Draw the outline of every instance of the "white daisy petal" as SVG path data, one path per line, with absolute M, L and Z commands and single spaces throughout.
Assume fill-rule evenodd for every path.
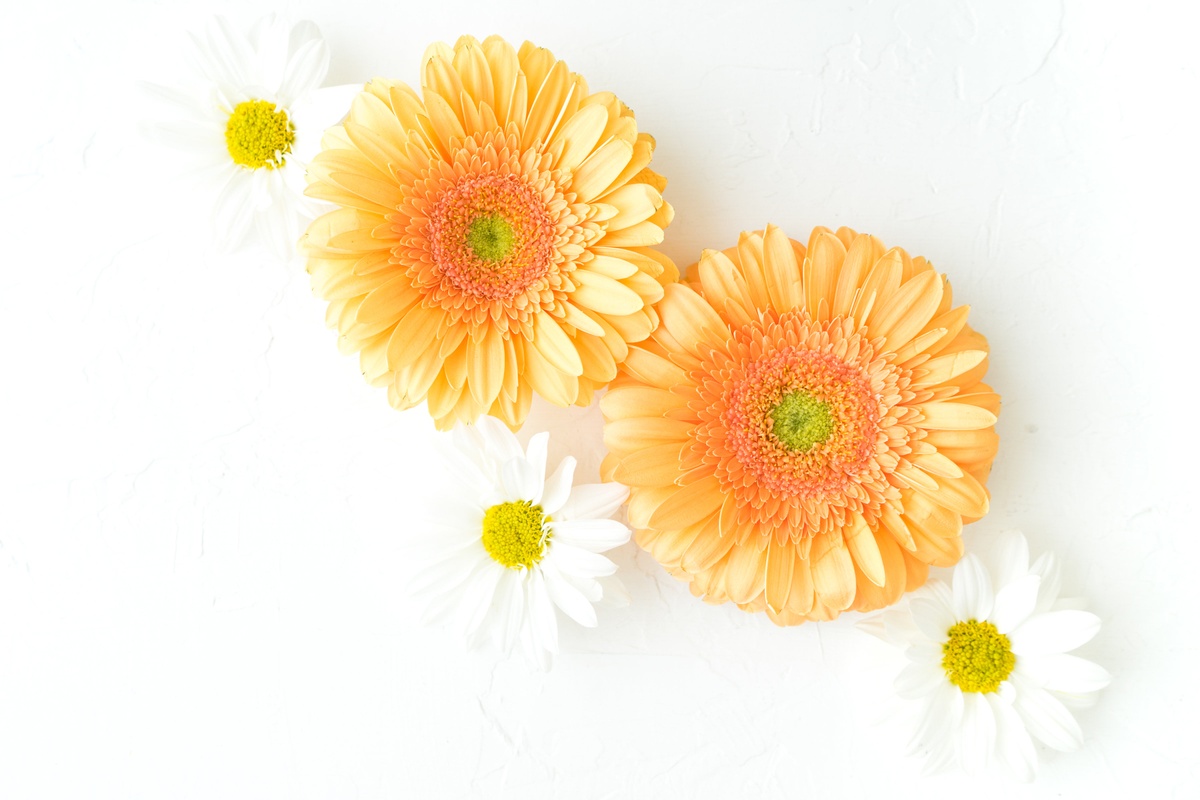
M 427 602 L 421 613 L 422 623 L 428 625 L 438 625 L 449 622 L 457 627 L 461 622 L 464 614 L 462 600 L 466 587 L 472 585 L 489 572 L 482 564 L 475 567 L 463 566 L 455 579 L 444 586 L 429 587 L 422 594 Z
M 497 464 L 504 464 L 514 459 L 520 459 L 525 456 L 515 435 L 501 421 L 489 416 L 483 416 L 470 426 L 481 439 L 478 447 L 491 456 Z
M 280 259 L 288 259 L 294 252 L 301 233 L 295 226 L 296 215 L 288 197 L 276 195 L 272 204 L 255 215 L 256 225 L 260 239 L 266 243 Z
M 472 636 L 483 624 L 487 617 L 489 610 L 495 605 L 497 586 L 503 575 L 502 571 L 490 568 L 481 570 L 473 579 L 464 583 L 461 604 L 461 628 L 467 636 Z
M 472 537 L 478 540 L 482 533 L 485 510 L 472 496 L 449 498 L 455 502 L 447 502 L 440 509 L 441 516 L 437 521 L 437 527 L 422 526 L 432 534 L 436 534 L 442 529 L 447 528 L 459 531 L 459 535 L 463 537 Z
M 464 550 L 447 556 L 426 569 L 410 582 L 410 591 L 415 595 L 436 593 L 447 594 L 455 592 L 462 583 L 471 579 L 478 570 L 487 568 L 489 559 L 480 551 L 468 551 Z
M 930 694 L 912 739 L 911 745 L 930 744 L 942 737 L 949 744 L 949 739 L 945 737 L 946 732 L 956 730 L 960 727 L 963 710 L 963 693 L 948 683 L 943 683 Z
M 214 136 L 212 130 L 187 122 L 163 122 L 150 127 L 147 132 L 149 137 L 166 146 L 178 149 L 202 151 L 213 148 L 220 144 L 220 136 Z M 227 155 L 220 160 L 223 166 L 228 162 Z
M 466 540 L 458 533 L 447 535 L 444 539 L 438 538 L 430 538 L 415 542 L 409 543 L 406 549 L 410 556 L 424 563 L 440 564 L 446 561 L 450 561 L 471 552 L 477 555 L 482 555 L 478 534 Z M 411 585 L 417 585 L 423 575 L 412 581 Z
M 593 604 L 600 602 L 604 596 L 604 586 L 601 582 L 609 579 L 614 576 L 600 576 L 596 578 L 576 576 L 559 572 L 561 578 L 573 587 Z
M 952 581 L 954 600 L 953 611 L 958 620 L 986 620 L 991 612 L 993 599 L 990 578 L 981 561 L 973 554 L 967 554 L 954 569 Z
M 275 13 L 257 20 L 251 29 L 248 38 L 255 54 L 251 83 L 255 83 L 265 88 L 270 92 L 277 95 L 285 77 L 286 69 L 289 64 L 290 30 Z
M 1030 568 L 1030 572 L 1041 576 L 1041 584 L 1037 606 L 1035 610 L 1039 614 L 1051 610 L 1057 600 L 1061 585 L 1061 572 L 1055 555 L 1051 552 L 1045 552 L 1037 559 Z
M 589 582 L 596 584 L 600 589 L 600 596 L 595 599 L 607 607 L 624 608 L 632 604 L 632 596 L 618 576 L 614 574 L 610 576 L 604 576 Z
M 498 582 L 497 601 L 505 617 L 500 621 L 501 649 L 506 654 L 511 654 L 521 638 L 523 628 L 528 624 L 524 585 L 526 578 L 524 571 L 508 569 Z
M 477 455 L 482 445 L 482 439 L 472 425 L 459 425 L 452 430 L 449 437 L 451 446 L 441 446 L 437 448 L 439 455 L 453 474 L 473 491 L 471 496 L 494 483 L 496 477 Z
M 948 608 L 953 608 L 953 591 L 950 584 L 941 580 L 934 580 L 929 582 L 918 590 L 917 596 L 927 597 L 936 601 Z
M 227 20 L 221 17 L 215 17 L 211 22 L 203 39 L 192 37 L 196 44 L 201 67 L 209 78 L 219 85 L 230 86 L 244 85 L 250 81 L 248 67 L 253 58 L 253 54 L 245 37 L 238 33 Z
M 1082 741 L 1081 729 L 1067 707 L 1079 707 L 1093 699 L 1112 678 L 1100 665 L 1065 653 L 1094 637 L 1101 622 L 1094 615 L 1075 609 L 1060 609 L 1058 566 L 1052 556 L 1043 556 L 1027 568 L 1029 553 L 1023 536 L 1012 534 L 1004 536 L 995 548 L 1003 564 L 985 563 L 970 554 L 954 570 L 951 589 L 934 580 L 905 600 L 913 627 L 880 624 L 873 628 L 877 635 L 903 649 L 908 663 L 894 681 L 897 694 L 925 702 L 912 738 L 913 750 L 927 754 L 926 773 L 935 772 L 956 758 L 966 772 L 982 770 L 993 757 L 1025 782 L 1033 777 L 1037 764 L 1033 737 L 1058 750 L 1075 749 Z M 995 593 L 989 575 L 998 576 Z
M 523 458 L 509 460 L 501 469 L 501 478 L 505 499 L 509 501 L 532 501 L 541 493 L 541 483 L 532 464 Z
M 288 53 L 295 54 L 307 43 L 312 40 L 319 39 L 323 39 L 319 27 L 313 22 L 306 19 L 295 24 L 292 28 L 289 34 L 288 47 Z
M 918 699 L 931 693 L 941 685 L 947 683 L 946 673 L 936 665 L 929 662 L 913 662 L 906 666 L 897 677 L 894 684 L 896 692 L 902 697 L 913 699 Z
M 547 557 L 552 557 L 556 567 L 568 575 L 587 577 L 592 578 L 610 575 L 616 571 L 616 565 L 605 557 L 589 551 L 564 542 L 552 542 L 547 553 Z
M 996 723 L 996 730 L 997 753 L 1000 759 L 1014 774 L 1021 782 L 1028 782 L 1032 780 L 1036 771 L 1037 757 L 1033 743 L 1019 715 L 1011 705 L 1002 701 L 995 701 L 991 703 Z
M 547 515 L 554 516 L 570 496 L 576 463 L 574 457 L 566 456 L 552 475 L 546 480 L 542 495 L 538 501 Z
M 1067 709 L 1056 699 L 1047 692 L 1022 679 L 1018 676 L 1014 676 L 1013 681 L 1017 689 L 1017 695 L 1014 701 L 1013 708 L 1020 716 L 1027 730 L 1035 737 L 1051 748 L 1062 751 L 1071 751 L 1077 749 L 1082 743 L 1082 732 L 1077 722 Z
M 1054 695 L 1064 706 L 1070 710 L 1085 710 L 1091 708 L 1098 702 L 1099 696 L 1099 692 L 1091 692 L 1083 694 L 1071 694 L 1057 690 Z
M 182 88 L 152 90 L 156 100 L 183 117 L 176 121 L 166 120 L 153 126 L 158 138 L 206 164 L 220 163 L 237 173 L 214 196 L 214 226 L 217 241 L 228 249 L 239 245 L 250 231 L 285 259 L 294 256 L 301 228 L 313 218 L 314 205 L 303 198 L 305 160 L 298 159 L 294 147 L 297 141 L 318 141 L 322 130 L 309 130 L 310 120 L 293 115 L 292 103 L 304 104 L 322 79 L 329 50 L 312 22 L 290 27 L 274 17 L 258 20 L 247 37 L 220 17 L 214 18 L 203 35 L 193 36 L 195 76 L 200 83 Z
M 560 510 L 556 518 L 568 520 L 595 518 L 607 518 L 616 512 L 625 501 L 629 493 L 628 488 L 618 483 L 605 483 L 603 484 L 588 484 L 575 486 Z
M 955 615 L 951 608 L 929 597 L 913 599 L 910 604 L 914 622 L 920 631 L 932 641 L 939 644 L 947 639 L 949 628 L 957 621 Z
M 233 174 L 217 198 L 215 204 L 213 222 L 217 238 L 228 246 L 236 247 L 242 240 L 254 222 L 254 194 L 250 191 L 251 175 Z
M 995 741 L 996 731 L 995 719 L 990 705 L 983 695 L 977 692 L 968 692 L 963 694 L 963 709 L 962 726 L 960 732 L 960 756 L 964 771 L 968 774 L 974 774 L 984 769 L 989 765 Z
M 528 662 L 540 671 L 545 672 L 551 668 L 553 661 L 553 654 L 549 648 L 549 643 L 542 640 L 540 636 L 540 631 L 532 624 L 527 624 L 521 631 L 522 638 L 520 645 Z
M 550 527 L 557 541 L 569 544 L 598 553 L 617 547 L 629 541 L 632 532 L 628 527 L 614 520 L 600 519 L 602 520 L 569 520 L 551 523 Z
M 1053 653 L 1044 655 L 1022 656 L 1018 664 L 1018 672 L 1039 687 L 1049 690 L 1077 695 L 1092 693 L 1104 688 L 1111 682 L 1111 676 L 1106 670 L 1095 663 L 1079 657 L 1063 653 Z
M 532 437 L 528 451 L 522 451 L 514 435 L 497 421 L 487 417 L 472 425 L 457 427 L 446 437 L 454 446 L 442 449 L 452 475 L 463 486 L 442 505 L 439 519 L 415 527 L 411 552 L 432 553 L 425 568 L 411 584 L 432 599 L 431 619 L 455 621 L 472 647 L 493 640 L 505 654 L 519 648 L 532 663 L 548 668 L 551 653 L 558 649 L 557 608 L 576 622 L 589 627 L 598 624 L 594 604 L 603 599 L 605 591 L 596 579 L 613 575 L 617 565 L 597 552 L 628 541 L 631 532 L 625 525 L 608 519 L 560 517 L 561 507 L 572 494 L 570 483 L 576 465 L 568 456 L 543 486 L 548 437 L 543 433 Z M 548 510 L 510 505 L 514 500 L 545 504 L 558 513 L 547 523 Z M 591 498 L 601 509 L 615 494 L 607 489 Z M 613 583 L 612 594 L 621 595 L 619 584 Z
M 524 456 L 533 469 L 537 476 L 539 484 L 535 502 L 540 502 L 546 472 L 549 432 L 541 432 L 531 437 Z
M 930 748 L 926 761 L 921 771 L 922 775 L 926 777 L 934 776 L 946 771 L 954 764 L 956 757 L 956 752 L 953 742 L 947 738 Z
M 543 571 L 545 578 L 545 585 L 551 600 L 565 614 L 579 624 L 586 627 L 595 627 L 597 623 L 596 613 L 592 603 L 560 575 L 557 570 L 546 567 Z
M 173 106 L 180 112 L 190 115 L 193 110 L 192 105 L 194 99 L 192 93 L 173 86 L 165 86 L 149 82 L 139 81 L 136 85 L 138 90 L 149 100 L 155 102 L 164 102 Z
M 1023 534 L 1015 530 L 1009 530 L 1000 534 L 994 545 L 995 559 L 994 575 L 997 586 L 1005 586 L 1017 580 L 1027 574 L 1029 570 L 1029 554 L 1027 541 Z
M 943 654 L 943 642 L 935 642 L 923 637 L 919 641 L 913 642 L 905 652 L 905 656 L 911 661 L 921 661 L 940 665 Z
M 1026 620 L 1033 611 L 1036 605 L 1041 579 L 1038 575 L 1024 574 L 1005 585 L 996 593 L 991 618 L 1000 633 L 1007 633 Z
M 535 650 L 554 654 L 559 650 L 557 620 L 548 589 L 545 573 L 533 569 L 526 584 L 526 601 L 530 617 L 530 628 L 534 635 Z
M 1009 633 L 1013 652 L 1020 656 L 1026 656 L 1068 652 L 1092 639 L 1100 629 L 1100 618 L 1088 612 L 1073 610 L 1051 611 L 1032 617 Z
M 285 74 L 279 85 L 278 94 L 281 102 L 291 104 L 299 97 L 319 86 L 323 80 L 328 69 L 329 51 L 325 42 L 321 39 L 315 39 L 304 44 L 289 60 Z

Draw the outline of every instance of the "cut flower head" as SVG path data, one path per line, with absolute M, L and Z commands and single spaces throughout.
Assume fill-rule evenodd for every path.
M 967 307 L 953 307 L 949 284 L 927 261 L 850 230 L 814 229 L 806 247 L 770 225 L 764 233 L 743 233 L 737 247 L 723 252 L 708 250 L 688 272 L 688 283 L 669 286 L 657 308 L 663 323 L 645 344 L 634 346 L 601 404 L 605 417 L 606 475 L 631 487 L 629 518 L 640 544 L 707 601 L 733 603 L 785 625 L 886 606 L 925 581 L 929 565 L 950 566 L 962 556 L 962 524 L 986 514 L 989 499 L 984 484 L 996 451 L 999 398 L 981 379 L 987 368 L 987 341 L 967 325 Z
M 572 486 L 576 460 L 567 456 L 550 476 L 546 477 L 548 433 L 535 434 L 524 451 L 510 431 L 497 420 L 485 416 L 475 424 L 455 428 L 447 457 L 452 471 L 462 483 L 456 502 L 431 528 L 429 566 L 414 588 L 430 600 L 430 619 L 454 619 L 473 645 L 491 637 L 506 654 L 520 648 L 529 660 L 545 668 L 558 648 L 558 626 L 555 607 L 586 628 L 598 624 L 593 604 L 603 598 L 605 588 L 602 582 L 616 571 L 616 564 L 600 554 L 629 541 L 629 527 L 609 518 L 628 497 L 626 487 L 613 483 Z
M 230 248 L 241 244 L 252 230 L 281 256 L 291 255 L 304 226 L 317 216 L 322 207 L 304 196 L 306 157 L 316 150 L 323 129 L 343 117 L 351 98 L 345 87 L 318 88 L 326 74 L 330 53 L 316 25 L 306 21 L 291 27 L 275 16 L 259 19 L 245 35 L 220 16 L 213 19 L 204 37 L 193 37 L 199 83 L 189 90 L 149 85 L 145 88 L 182 114 L 180 120 L 152 125 L 152 131 L 168 144 L 192 155 L 199 164 L 199 174 L 215 194 L 213 222 L 219 242 Z
M 1038 764 L 1031 736 L 1058 750 L 1075 750 L 1082 741 L 1081 729 L 1065 704 L 1087 705 L 1111 678 L 1099 665 L 1067 653 L 1093 638 L 1100 628 L 1100 619 L 1059 598 L 1059 569 L 1051 553 L 1045 554 L 1030 567 L 1026 539 L 1012 531 L 1001 538 L 997 560 L 990 571 L 974 553 L 967 556 L 955 567 L 950 584 L 932 580 L 904 606 L 860 623 L 866 629 L 903 648 L 910 663 L 895 680 L 899 695 L 921 701 L 921 714 L 912 743 L 913 749 L 927 751 L 931 773 L 956 762 L 968 772 L 984 769 L 996 758 L 1022 780 L 1031 780 Z
M 340 206 L 311 225 L 306 245 L 314 290 L 329 302 L 327 318 L 347 352 L 359 352 L 362 371 L 371 384 L 387 387 L 390 404 L 401 410 L 424 402 L 440 430 L 490 414 L 516 429 L 525 420 L 534 391 L 556 405 L 589 404 L 594 391 L 611 381 L 631 342 L 643 341 L 658 324 L 652 305 L 679 275 L 671 261 L 654 250 L 674 212 L 661 196 L 666 181 L 648 168 L 655 140 L 638 130 L 632 112 L 610 92 L 591 93 L 585 81 L 550 53 L 527 42 L 518 51 L 499 37 L 461 38 L 453 47 L 435 43 L 425 53 L 420 93 L 397 81 L 372 80 L 355 100 L 346 123 L 328 132 L 310 171 L 309 194 Z

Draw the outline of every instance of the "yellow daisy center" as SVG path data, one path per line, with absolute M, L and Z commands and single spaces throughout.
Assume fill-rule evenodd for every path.
M 821 401 L 802 391 L 794 391 L 784 395 L 770 414 L 773 424 L 772 431 L 777 439 L 790 450 L 806 452 L 816 445 L 827 441 L 834 433 L 834 419 L 829 404 Z
M 466 236 L 467 245 L 476 256 L 484 261 L 495 262 L 504 259 L 514 247 L 514 232 L 512 226 L 501 217 L 494 215 L 485 215 L 477 218 L 469 225 Z
M 549 521 L 542 508 L 527 501 L 513 501 L 492 506 L 486 510 L 483 525 L 482 541 L 486 550 L 495 561 L 508 568 L 517 569 L 531 567 L 542 559 L 550 537 L 549 531 L 545 529 L 545 523 Z
M 994 693 L 1014 669 L 1016 658 L 1012 652 L 1009 639 L 990 622 L 979 622 L 973 619 L 956 623 L 949 629 L 948 638 L 942 645 L 943 654 L 942 666 L 950 682 L 965 692 Z
M 248 100 L 235 106 L 227 122 L 225 133 L 225 139 L 228 151 L 235 163 L 252 169 L 263 168 L 272 169 L 282 166 L 295 141 L 295 129 L 286 111 L 265 100 Z

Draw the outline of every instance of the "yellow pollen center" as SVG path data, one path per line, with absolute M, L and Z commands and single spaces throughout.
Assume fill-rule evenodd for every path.
M 794 391 L 784 395 L 780 401 L 770 413 L 773 424 L 772 431 L 777 439 L 787 448 L 794 451 L 806 452 L 816 445 L 828 441 L 834 431 L 834 418 L 829 404 L 821 401 L 802 391 Z
M 541 560 L 550 538 L 550 532 L 544 526 L 549 520 L 539 505 L 534 505 L 527 501 L 513 501 L 494 505 L 486 510 L 483 524 L 482 539 L 484 547 L 494 560 L 504 566 L 511 569 L 530 568 Z
M 1016 659 L 1011 650 L 1009 639 L 990 622 L 979 622 L 973 619 L 956 623 L 949 629 L 948 638 L 942 645 L 943 655 L 942 666 L 950 682 L 965 692 L 994 693 L 1013 670 Z
M 482 260 L 491 262 L 502 261 L 512 249 L 514 242 L 514 232 L 512 226 L 500 216 L 492 215 L 483 215 L 470 222 L 466 235 L 467 245 L 476 256 Z
M 235 163 L 252 169 L 263 168 L 272 169 L 282 166 L 295 141 L 295 129 L 286 111 L 265 100 L 250 100 L 237 104 L 226 123 L 225 138 L 228 151 Z

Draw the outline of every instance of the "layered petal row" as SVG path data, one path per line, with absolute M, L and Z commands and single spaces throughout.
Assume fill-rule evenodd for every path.
M 682 284 L 667 286 L 657 309 L 663 323 L 646 342 L 633 346 L 601 404 L 605 416 L 606 476 L 631 487 L 629 515 L 638 542 L 701 597 L 767 613 L 775 623 L 786 625 L 886 606 L 925 581 L 929 565 L 951 566 L 963 555 L 962 525 L 986 514 L 989 500 L 985 482 L 998 446 L 994 426 L 1001 401 L 982 379 L 987 369 L 988 342 L 967 325 L 968 307 L 953 307 L 950 285 L 927 261 L 848 229 L 815 228 L 805 246 L 769 225 L 764 232 L 742 234 L 735 249 L 705 252 Z
M 610 92 L 590 92 L 586 82 L 548 51 L 527 42 L 518 50 L 499 38 L 462 38 L 452 47 L 436 43 L 424 54 L 421 92 L 395 81 L 373 80 L 356 99 L 344 124 L 329 131 L 309 171 L 309 194 L 339 206 L 312 224 L 303 243 L 315 292 L 329 301 L 327 322 L 339 331 L 343 350 L 360 354 L 362 372 L 372 385 L 387 386 L 390 403 L 401 410 L 425 401 L 439 429 L 491 414 L 515 429 L 525 420 L 534 392 L 557 405 L 590 404 L 594 391 L 612 380 L 633 343 L 645 340 L 659 323 L 653 306 L 679 274 L 670 260 L 655 250 L 674 213 L 662 196 L 665 180 L 649 168 L 655 140 L 638 130 L 633 113 Z

